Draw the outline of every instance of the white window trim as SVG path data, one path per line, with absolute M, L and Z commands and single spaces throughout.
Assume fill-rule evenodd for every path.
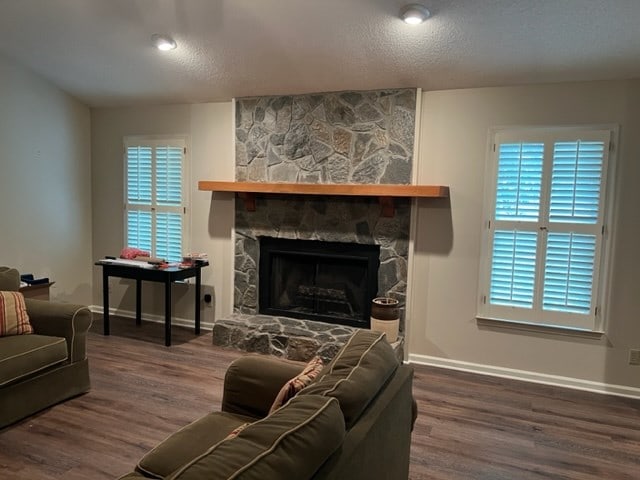
M 174 145 L 184 148 L 182 188 L 182 207 L 163 207 L 170 211 L 183 211 L 182 236 L 182 247 L 183 253 L 191 251 L 190 244 L 191 221 L 190 208 L 191 189 L 189 188 L 190 180 L 190 154 L 189 137 L 186 135 L 130 135 L 123 138 L 123 236 L 123 245 L 126 246 L 128 241 L 127 234 L 127 211 L 129 203 L 127 197 L 127 147 L 143 146 L 156 147 L 166 145 Z M 143 205 L 141 209 L 145 209 Z
M 611 124 L 594 124 L 596 125 L 546 126 L 505 126 L 493 127 L 489 129 L 486 155 L 481 248 L 477 303 L 477 316 L 478 324 L 493 327 L 515 328 L 519 330 L 542 331 L 562 334 L 591 335 L 599 336 L 606 332 L 610 308 L 608 300 L 610 295 L 611 264 L 613 256 L 613 225 L 618 198 L 616 186 L 616 170 L 619 135 L 619 126 Z M 497 179 L 497 156 L 493 149 L 501 133 L 516 136 L 523 142 L 533 138 L 538 139 L 542 132 L 566 132 L 570 135 L 582 131 L 591 131 L 608 130 L 610 146 L 608 153 L 607 164 L 603 168 L 603 207 L 600 212 L 602 226 L 601 245 L 599 249 L 600 256 L 596 260 L 598 266 L 596 270 L 599 277 L 594 279 L 595 291 L 593 295 L 593 324 L 586 326 L 540 323 L 508 315 L 495 315 L 491 308 L 487 308 L 492 256 L 491 249 L 492 236 L 489 232 L 488 226 L 494 212 L 495 192 L 495 183 Z M 545 171 L 549 170 L 549 165 L 544 165 Z M 539 281 L 536 290 L 540 288 Z

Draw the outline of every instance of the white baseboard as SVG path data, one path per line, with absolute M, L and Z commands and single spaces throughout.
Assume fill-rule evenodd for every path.
M 171 322 L 172 326 L 179 326 L 191 328 L 194 328 L 194 320 L 180 317 L 172 317 Z M 110 309 L 109 310 L 110 315 L 114 315 L 127 318 L 135 319 L 135 312 L 126 310 Z M 152 322 L 164 324 L 164 315 L 158 315 L 143 313 L 142 316 L 142 320 Z M 213 330 L 213 322 L 200 322 L 201 330 Z M 94 313 L 103 313 L 103 307 L 99 305 L 92 305 L 88 307 Z
M 527 371 L 474 363 L 424 355 L 408 354 L 408 363 L 412 363 L 463 371 L 473 373 L 543 384 L 618 396 L 640 399 L 640 388 L 590 381 L 586 380 Z

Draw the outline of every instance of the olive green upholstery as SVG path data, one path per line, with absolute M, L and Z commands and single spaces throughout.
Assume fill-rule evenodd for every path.
M 92 320 L 91 312 L 86 306 L 53 302 L 26 298 L 25 303 L 29 320 L 34 330 L 33 334 L 16 335 L 0 337 L 0 429 L 52 405 L 89 390 L 90 386 L 88 363 L 86 356 L 86 335 Z M 7 267 L 0 267 L 0 290 L 9 291 L 17 291 L 21 282 L 18 270 Z
M 406 480 L 408 476 L 411 431 L 415 413 L 412 395 L 413 369 L 398 362 L 392 349 L 382 334 L 365 330 L 358 330 L 314 382 L 280 408 L 269 414 L 270 408 L 280 388 L 290 379 L 302 371 L 306 364 L 260 355 L 245 355 L 232 363 L 226 372 L 221 411 L 208 414 L 172 435 L 142 458 L 135 470 L 123 476 L 121 480 L 155 478 L 170 480 L 285 480 L 293 479 Z
M 235 437 L 216 444 L 204 454 L 189 463 L 169 478 L 173 480 L 207 480 L 211 478 L 211 472 L 216 472 L 214 478 L 234 478 L 239 480 L 290 479 L 309 479 L 323 463 L 342 443 L 345 433 L 345 426 L 338 402 L 332 398 L 316 396 L 295 397 L 284 406 L 265 418 L 250 424 Z
M 222 403 L 222 410 L 229 413 L 251 416 L 255 418 L 261 418 L 267 416 L 273 402 L 284 383 L 300 373 L 305 365 L 301 363 L 263 355 L 247 355 L 238 359 L 230 365 L 226 373 Z
M 383 335 L 365 330 L 360 330 L 350 338 L 345 348 L 340 351 L 312 384 L 302 390 L 299 395 L 318 394 L 338 398 L 348 428 L 353 425 L 370 402 L 397 368 L 398 364 L 395 354 Z
M 4 266 L 0 266 L 0 291 L 18 291 L 20 284 L 20 275 L 17 269 L 9 267 Z
M 14 335 L 2 339 L 0 354 L 0 387 L 13 383 L 38 372 L 66 361 L 68 357 L 65 338 L 33 334 L 28 335 Z
M 207 451 L 210 447 L 221 441 L 235 429 L 240 426 L 255 419 L 228 414 L 221 412 L 215 412 L 206 415 L 176 432 L 145 455 L 139 462 L 135 469 L 151 478 L 164 478 Z

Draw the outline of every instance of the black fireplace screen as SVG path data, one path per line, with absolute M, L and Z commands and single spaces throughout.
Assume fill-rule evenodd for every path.
M 367 328 L 370 324 L 371 300 L 377 295 L 380 247 L 376 245 L 302 240 L 279 239 L 270 237 L 260 237 L 259 291 L 259 311 L 264 314 L 294 317 Z

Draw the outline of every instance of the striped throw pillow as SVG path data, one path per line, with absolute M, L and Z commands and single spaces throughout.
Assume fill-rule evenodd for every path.
M 282 387 L 272 405 L 269 413 L 271 414 L 286 403 L 305 387 L 311 384 L 323 368 L 323 360 L 318 356 L 316 356 L 308 363 L 300 374 L 286 382 L 284 386 Z
M 0 337 L 5 336 L 25 334 L 30 334 L 34 332 L 29 320 L 26 310 L 24 298 L 22 293 L 13 291 L 0 291 Z

